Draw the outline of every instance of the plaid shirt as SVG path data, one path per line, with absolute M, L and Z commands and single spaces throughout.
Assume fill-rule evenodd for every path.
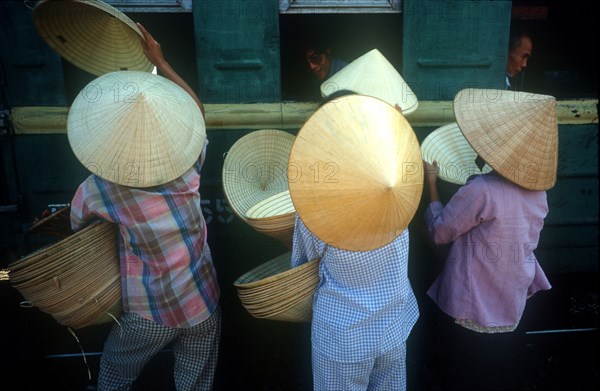
M 166 184 L 149 188 L 132 188 L 115 184 L 92 175 L 79 186 L 71 205 L 71 222 L 74 230 L 82 229 L 91 220 L 98 217 L 118 224 L 120 233 L 119 244 L 122 285 L 123 309 L 169 327 L 191 327 L 207 319 L 217 307 L 220 292 L 209 248 L 206 242 L 206 224 L 201 211 L 199 190 L 201 161 L 199 161 L 180 177 Z
M 312 342 L 313 348 L 335 360 L 345 362 L 355 362 L 367 360 L 403 346 L 419 315 L 416 299 L 407 276 L 408 252 L 408 229 L 391 243 L 378 249 L 365 252 L 356 252 L 339 249 L 328 245 L 313 235 L 296 215 L 292 254 L 292 268 L 317 257 L 321 259 L 320 266 L 320 281 L 313 301 Z

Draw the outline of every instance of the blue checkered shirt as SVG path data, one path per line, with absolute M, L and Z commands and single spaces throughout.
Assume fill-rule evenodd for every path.
M 383 247 L 365 252 L 356 252 L 339 249 L 328 245 L 313 235 L 296 214 L 292 256 L 292 267 L 297 266 L 317 257 L 321 259 L 320 264 L 320 281 L 313 301 L 312 347 L 333 360 L 345 362 L 355 362 L 367 360 L 395 349 L 403 348 L 407 338 L 419 315 L 417 303 L 407 275 L 409 237 L 408 229 L 392 242 Z

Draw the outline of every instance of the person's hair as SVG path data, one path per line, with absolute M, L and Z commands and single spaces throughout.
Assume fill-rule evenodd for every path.
M 519 46 L 520 42 L 523 37 L 528 37 L 531 41 L 531 35 L 526 27 L 520 23 L 515 23 L 511 25 L 509 37 L 508 46 L 509 51 Z
M 308 24 L 305 28 L 302 40 L 303 40 L 302 45 L 305 51 L 311 49 L 317 54 L 324 54 L 327 50 L 331 48 L 331 43 L 329 37 L 329 32 L 324 28 L 320 26 L 313 24 Z

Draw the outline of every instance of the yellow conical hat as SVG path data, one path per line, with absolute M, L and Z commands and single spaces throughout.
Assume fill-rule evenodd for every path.
M 323 241 L 335 247 L 353 251 L 366 251 L 381 247 L 389 243 L 404 231 L 413 217 L 421 197 L 423 186 L 422 156 L 417 138 L 407 120 L 393 107 L 381 100 L 365 95 L 348 95 L 325 104 L 312 115 L 300 130 L 292 147 L 288 167 L 289 190 L 296 211 L 309 230 Z
M 360 94 L 378 98 L 388 103 L 393 107 L 398 104 L 402 110 L 402 115 L 407 115 L 415 111 L 419 105 L 415 94 L 397 71 L 381 53 L 378 49 L 373 49 L 352 62 L 322 83 L 320 89 L 323 97 L 329 96 L 338 91 L 347 90 Z

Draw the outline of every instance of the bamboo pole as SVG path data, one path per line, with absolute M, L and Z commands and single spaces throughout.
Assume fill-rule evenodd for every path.
M 317 108 L 317 102 L 285 102 L 281 103 L 232 104 L 205 104 L 206 118 L 207 130 L 272 129 L 293 130 L 301 127 Z M 26 106 L 12 108 L 11 117 L 15 129 L 15 133 L 20 135 L 31 134 L 59 134 L 66 133 L 68 111 L 67 107 Z M 597 99 L 582 99 L 557 101 L 557 115 L 559 125 L 571 125 L 598 124 Z M 406 118 L 414 128 L 423 127 L 438 127 L 455 121 L 452 105 L 452 101 L 421 101 L 416 111 Z

